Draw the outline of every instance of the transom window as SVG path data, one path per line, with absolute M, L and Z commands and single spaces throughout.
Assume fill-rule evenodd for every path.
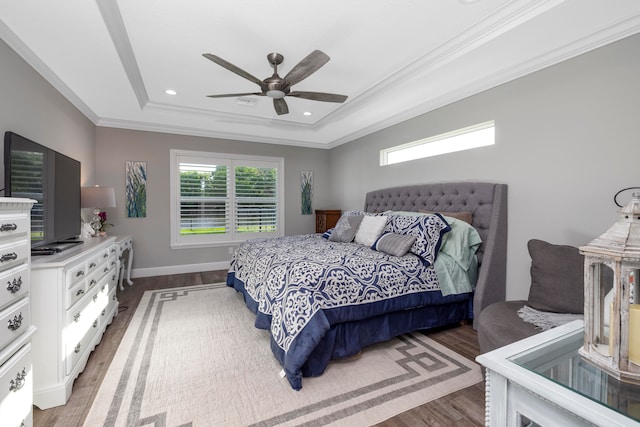
M 495 144 L 495 121 L 489 121 L 431 137 L 385 149 L 380 151 L 380 165 L 383 166 L 398 163 L 460 151 L 491 145 Z
M 233 244 L 255 237 L 273 237 L 283 235 L 283 158 L 259 157 L 179 150 L 171 150 L 171 202 L 172 247 L 190 247 L 224 245 Z

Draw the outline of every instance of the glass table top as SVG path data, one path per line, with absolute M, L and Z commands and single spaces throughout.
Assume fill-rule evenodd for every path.
M 575 332 L 542 346 L 525 351 L 509 358 L 510 361 L 590 399 L 635 420 L 640 421 L 640 385 L 626 383 L 619 380 L 583 359 L 578 352 L 579 348 L 583 345 L 583 331 L 581 330 Z

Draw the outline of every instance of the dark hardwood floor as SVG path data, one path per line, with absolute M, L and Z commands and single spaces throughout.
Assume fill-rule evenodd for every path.
M 140 278 L 134 279 L 134 285 L 130 287 L 125 284 L 124 290 L 117 293 L 120 305 L 119 313 L 106 330 L 101 342 L 91 355 L 84 371 L 75 381 L 72 394 L 66 405 L 44 410 L 34 407 L 34 427 L 69 427 L 82 426 L 101 383 L 132 316 L 143 294 L 147 290 L 221 282 L 225 280 L 226 271 L 210 271 L 197 273 Z M 473 386 L 446 396 L 399 415 L 377 425 L 381 427 L 437 426 L 484 426 L 484 386 L 482 382 Z M 433 339 L 472 360 L 478 355 L 479 351 L 476 333 L 469 324 L 430 331 L 429 336 Z

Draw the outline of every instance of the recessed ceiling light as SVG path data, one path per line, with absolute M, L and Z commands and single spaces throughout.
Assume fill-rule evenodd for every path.
M 302 114 L 306 116 L 311 116 L 312 114 L 311 112 L 307 111 Z
M 166 91 L 165 89 L 165 93 L 168 95 L 174 96 L 178 94 L 177 93 L 175 90 L 171 89 L 167 89 Z

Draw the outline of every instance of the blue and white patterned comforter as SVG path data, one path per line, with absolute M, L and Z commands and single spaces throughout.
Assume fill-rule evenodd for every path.
M 316 234 L 251 240 L 241 244 L 232 259 L 227 283 L 244 293 L 246 305 L 256 313 L 256 327 L 271 330 L 272 346 L 276 345 L 284 356 L 283 364 L 285 372 L 294 389 L 301 388 L 301 367 L 332 325 L 359 320 L 411 308 L 456 301 L 457 295 L 442 297 L 435 269 L 419 257 L 410 253 L 402 257 L 392 256 L 355 243 L 341 243 L 329 241 Z

